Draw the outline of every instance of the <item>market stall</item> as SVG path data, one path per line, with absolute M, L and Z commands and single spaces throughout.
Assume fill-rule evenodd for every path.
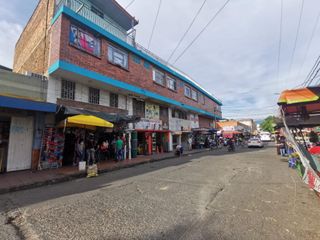
M 284 132 L 287 140 L 289 159 L 289 166 L 297 168 L 302 177 L 303 181 L 308 184 L 310 188 L 320 194 L 320 186 L 319 157 L 310 150 L 304 140 L 302 143 L 297 141 L 297 137 L 304 138 L 302 131 L 303 128 L 317 127 L 320 123 L 320 87 L 310 87 L 284 91 L 280 96 L 278 103 L 281 113 Z

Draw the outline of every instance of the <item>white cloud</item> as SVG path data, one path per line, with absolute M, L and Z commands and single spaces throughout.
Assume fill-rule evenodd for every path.
M 15 44 L 19 37 L 23 29 L 21 25 L 4 20 L 0 20 L 0 30 L 1 34 L 0 43 L 0 64 L 8 67 L 12 68 L 13 64 L 13 61 Z

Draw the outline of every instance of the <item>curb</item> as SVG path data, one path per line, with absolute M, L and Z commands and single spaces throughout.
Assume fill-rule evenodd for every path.
M 52 179 L 33 183 L 6 188 L 0 189 L 0 195 L 3 194 L 30 189 L 49 185 L 52 185 L 69 181 L 80 178 L 85 178 L 87 174 L 83 172 L 79 172 L 79 173 L 72 174 L 61 177 L 59 177 Z M 155 162 L 177 158 L 177 159 L 180 157 L 176 157 L 173 153 L 172 156 L 168 156 L 156 159 L 152 159 L 132 164 L 128 164 L 123 166 L 115 166 L 114 168 L 110 169 L 106 169 L 98 170 L 99 175 L 100 174 L 104 174 L 104 173 L 116 171 L 122 169 L 135 167 L 136 166 L 145 164 Z M 185 153 L 179 158 L 183 157 L 187 157 L 188 156 L 206 152 L 209 152 L 209 149 L 195 151 L 191 153 Z

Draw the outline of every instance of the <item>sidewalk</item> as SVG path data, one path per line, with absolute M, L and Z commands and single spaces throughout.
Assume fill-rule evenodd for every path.
M 86 177 L 86 172 L 78 172 L 78 167 L 69 166 L 56 169 L 52 169 L 33 172 L 30 170 L 15 172 L 0 174 L 0 194 L 32 188 L 46 185 L 68 181 L 77 178 Z M 176 158 L 173 152 L 169 153 L 166 153 L 149 156 L 140 156 L 134 159 L 130 160 L 126 160 L 121 162 L 107 161 L 98 164 L 99 173 L 107 172 L 129 167 L 135 166 L 140 164 L 174 158 Z M 197 149 L 199 150 L 185 151 L 184 156 L 191 154 L 195 154 L 203 152 L 208 151 L 208 149 Z

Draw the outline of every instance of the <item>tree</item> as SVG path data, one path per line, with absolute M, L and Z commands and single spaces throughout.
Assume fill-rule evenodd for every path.
M 318 133 L 316 133 L 313 131 L 311 131 L 309 135 L 309 141 L 313 143 L 315 143 L 319 142 L 319 138 L 317 134 Z
M 275 118 L 274 116 L 270 116 L 265 119 L 263 121 L 260 126 L 263 131 L 266 131 L 272 133 L 274 132 L 275 122 Z

